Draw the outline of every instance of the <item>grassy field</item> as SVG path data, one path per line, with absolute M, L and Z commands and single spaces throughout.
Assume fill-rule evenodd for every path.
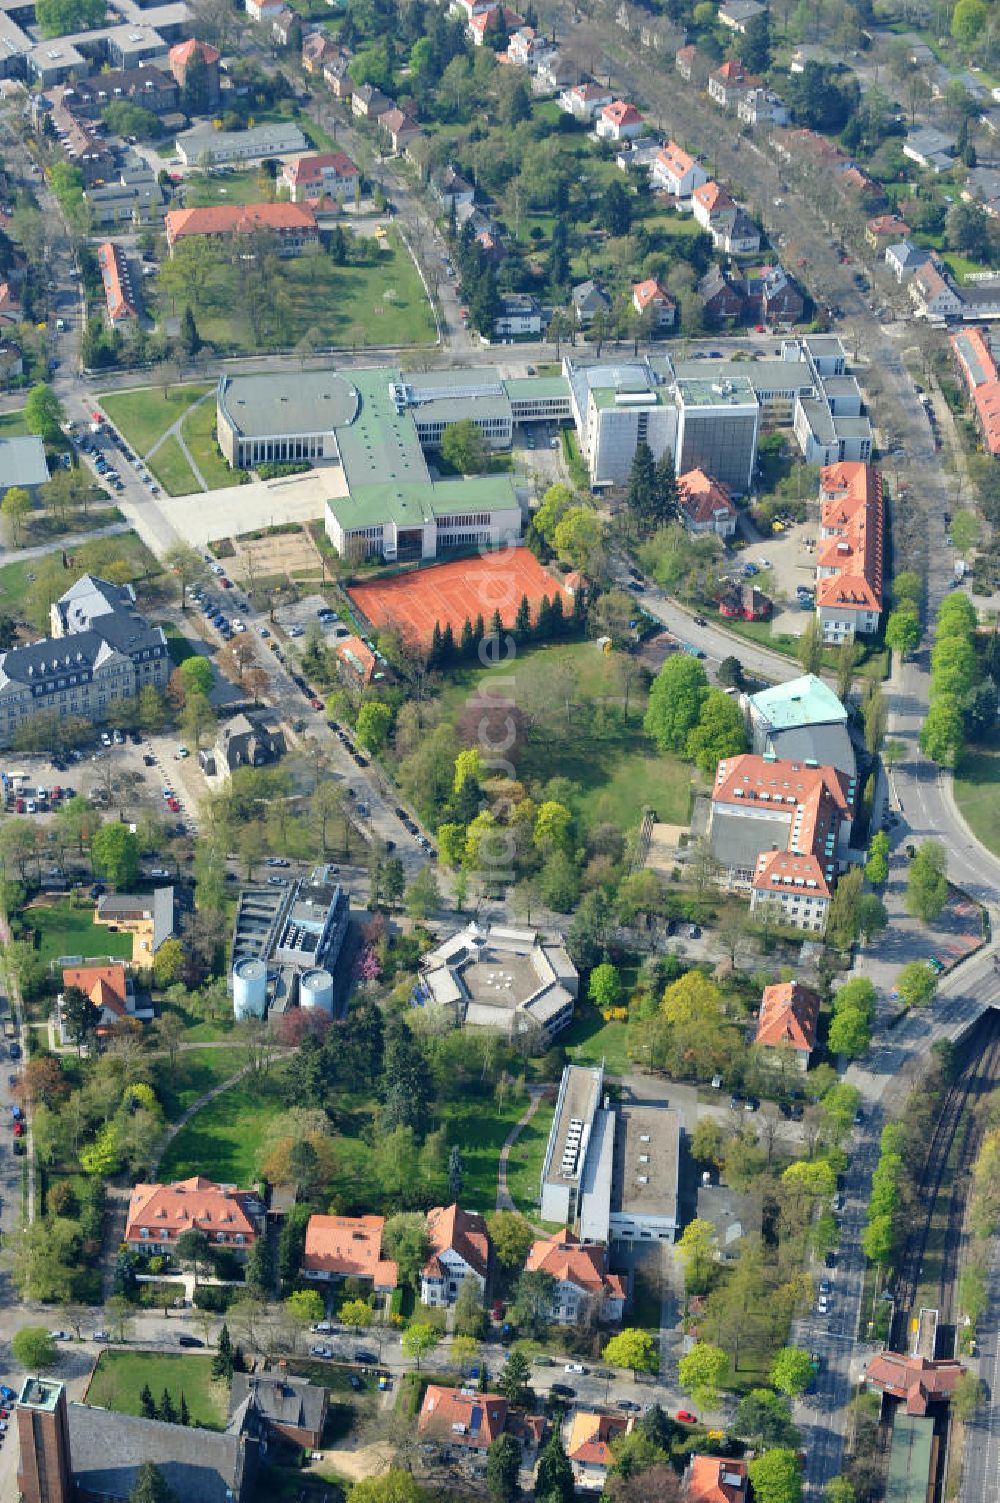
M 415 267 L 396 230 L 391 230 L 378 263 L 337 267 L 324 252 L 283 260 L 271 302 L 258 329 L 252 329 L 240 287 L 238 269 L 227 262 L 214 269 L 199 306 L 193 308 L 200 336 L 220 352 L 238 353 L 256 350 L 295 347 L 306 334 L 317 344 L 357 348 L 376 345 L 426 345 L 433 341 L 435 332 L 432 313 Z M 158 316 L 182 316 L 186 297 L 162 295 L 159 309 L 150 309 Z
M 622 693 L 617 658 L 604 656 L 592 642 L 524 651 L 504 672 L 504 694 L 526 709 L 541 705 L 548 693 L 561 701 L 559 720 L 535 732 L 519 767 L 519 776 L 544 780 L 558 776 L 567 777 L 580 787 L 575 811 L 587 825 L 608 819 L 626 829 L 637 824 L 644 806 L 654 808 L 659 819 L 672 823 L 688 822 L 692 771 L 677 759 L 658 753 L 641 728 L 646 696 L 633 685 L 627 727 L 621 724 Z M 491 669 L 460 669 L 444 692 L 446 712 L 457 716 L 480 685 L 488 695 Z
M 500 1150 L 510 1130 L 526 1109 L 528 1099 L 521 1097 L 510 1099 L 499 1109 L 491 1099 L 471 1099 L 447 1104 L 443 1107 L 444 1123 L 448 1129 L 449 1141 L 460 1145 L 463 1157 L 463 1203 L 468 1209 L 483 1212 L 494 1209 L 497 1189 L 497 1172 Z
M 619 1076 L 627 1072 L 630 1066 L 626 1050 L 627 1023 L 623 1022 L 606 1022 L 598 1010 L 581 1002 L 571 1025 L 560 1034 L 559 1042 L 565 1047 L 572 1062 L 583 1065 L 597 1065 L 604 1061 L 608 1076 Z
M 265 183 L 256 169 L 220 174 L 216 172 L 208 176 L 190 174 L 184 179 L 184 207 L 202 207 L 220 204 L 246 204 L 267 201 L 269 180 Z
M 965 753 L 954 777 L 954 792 L 959 809 L 978 839 L 995 854 L 1000 855 L 1000 799 L 996 796 L 1000 785 L 1000 747 L 979 749 Z
M 170 495 L 186 495 L 201 489 L 176 437 L 170 434 L 146 462 L 163 489 Z
M 160 436 L 185 414 L 193 401 L 210 390 L 204 383 L 171 387 L 168 397 L 160 387 L 148 387 L 105 395 L 99 398 L 100 406 L 123 434 L 130 445 L 141 455 L 145 455 Z
M 210 398 L 191 409 L 182 421 L 181 429 L 184 439 L 199 470 L 209 489 L 223 488 L 236 484 L 237 477 L 217 451 L 215 438 L 216 402 Z
M 40 936 L 39 955 L 46 964 L 62 955 L 101 956 L 112 956 L 130 959 L 132 955 L 132 935 L 112 932 L 109 928 L 93 923 L 93 910 L 89 908 L 73 908 L 68 901 L 45 907 L 35 907 L 25 914 L 25 920 L 38 931 Z
M 242 1047 L 234 1045 L 230 1047 L 186 1049 L 178 1053 L 175 1068 L 171 1071 L 161 1071 L 158 1077 L 158 1093 L 169 1121 L 176 1121 L 204 1094 L 242 1069 L 246 1062 L 246 1053 Z
M 28 430 L 24 421 L 23 408 L 8 413 L 0 414 L 0 436 L 11 437 L 28 435 Z
M 94 1406 L 134 1415 L 141 1413 L 139 1397 L 144 1384 L 148 1384 L 157 1404 L 166 1388 L 177 1410 L 183 1391 L 193 1425 L 219 1430 L 225 1427 L 228 1407 L 227 1385 L 211 1377 L 212 1356 L 208 1354 L 186 1355 L 147 1351 L 106 1350 L 100 1355 L 87 1395 L 87 1401 Z
M 258 1158 L 272 1137 L 272 1126 L 283 1113 L 279 1104 L 262 1097 L 259 1081 L 244 1078 L 210 1102 L 192 1118 L 170 1145 L 160 1164 L 160 1177 L 164 1180 L 177 1180 L 193 1174 L 202 1174 L 218 1183 L 250 1184 L 255 1174 Z
M 539 1206 L 541 1169 L 555 1108 L 555 1101 L 543 1101 L 528 1124 L 522 1129 L 510 1152 L 507 1172 L 508 1188 L 518 1209 L 526 1215 L 537 1216 Z

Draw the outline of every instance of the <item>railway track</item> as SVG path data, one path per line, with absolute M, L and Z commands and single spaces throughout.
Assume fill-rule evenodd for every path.
M 917 1188 L 915 1219 L 908 1237 L 895 1282 L 895 1312 L 892 1346 L 905 1346 L 916 1303 L 930 1231 L 947 1170 L 952 1166 L 950 1188 L 944 1189 L 948 1199 L 948 1218 L 942 1250 L 938 1290 L 939 1324 L 948 1323 L 953 1315 L 968 1179 L 981 1136 L 975 1114 L 969 1108 L 983 1092 L 990 1089 L 1000 1078 L 1000 1014 L 991 1012 L 985 1025 L 981 1051 L 966 1062 L 947 1094 L 933 1132 Z M 957 1160 L 952 1161 L 957 1142 Z

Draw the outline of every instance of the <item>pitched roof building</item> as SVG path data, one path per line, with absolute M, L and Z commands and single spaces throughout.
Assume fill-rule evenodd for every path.
M 925 1415 L 932 1404 L 946 1401 L 950 1398 L 959 1379 L 966 1370 L 960 1362 L 951 1359 L 933 1360 L 918 1356 L 909 1356 L 886 1350 L 871 1357 L 865 1372 L 865 1380 L 871 1386 L 892 1397 L 905 1401 L 905 1412 L 910 1415 Z
M 183 239 L 193 237 L 228 238 L 236 235 L 268 232 L 276 235 L 280 254 L 293 255 L 318 242 L 318 232 L 315 215 L 308 205 L 295 203 L 260 203 L 243 205 L 232 204 L 170 210 L 165 217 L 166 237 L 171 250 Z
M 184 1231 L 193 1230 L 203 1231 L 213 1246 L 223 1247 L 232 1252 L 243 1252 L 254 1243 L 264 1229 L 264 1208 L 255 1191 L 218 1184 L 200 1175 L 170 1184 L 137 1184 L 132 1191 L 128 1207 L 124 1240 L 131 1248 L 158 1251 L 169 1250 Z
M 652 277 L 633 285 L 632 294 L 632 301 L 635 311 L 641 316 L 649 312 L 656 328 L 671 328 L 676 320 L 677 302 L 656 278 Z
M 473 1278 L 481 1292 L 484 1288 L 488 1269 L 490 1246 L 486 1224 L 482 1216 L 464 1211 L 456 1204 L 446 1207 L 435 1207 L 427 1212 L 427 1231 L 430 1248 L 428 1260 L 421 1274 L 421 1301 L 430 1307 L 454 1304 L 465 1278 Z
M 615 1461 L 610 1443 L 619 1436 L 629 1433 L 634 1427 L 633 1415 L 577 1410 L 572 1417 L 565 1443 L 565 1450 L 572 1467 L 577 1489 L 599 1490 L 603 1487 L 608 1471 Z
M 525 1266 L 526 1271 L 544 1271 L 555 1279 L 551 1318 L 562 1324 L 574 1324 L 586 1310 L 596 1311 L 598 1317 L 610 1321 L 621 1320 L 627 1291 L 620 1276 L 607 1272 L 607 1247 L 603 1244 L 583 1242 L 565 1228 L 549 1237 L 537 1240 L 530 1249 Z
M 816 553 L 816 611 L 826 642 L 836 644 L 877 631 L 882 609 L 884 542 L 884 507 L 881 476 L 872 466 L 858 462 L 842 462 L 824 467 L 820 474 L 821 521 Z
M 64 991 L 72 987 L 82 991 L 90 1000 L 97 1014 L 96 1033 L 100 1036 L 105 1034 L 118 1023 L 135 1014 L 135 997 L 132 979 L 121 960 L 105 965 L 68 967 L 63 970 L 62 986 Z M 70 1041 L 65 1018 L 60 1006 L 61 1033 L 64 1043 Z
M 814 990 L 794 981 L 770 985 L 764 988 L 754 1043 L 760 1046 L 774 1048 L 783 1046 L 794 1051 L 801 1069 L 807 1069 L 810 1054 L 815 1047 L 820 1004 L 820 998 Z
M 750 890 L 752 911 L 762 903 L 778 903 L 784 922 L 800 928 L 822 932 L 839 869 L 846 855 L 856 796 L 856 779 L 830 766 L 819 767 L 745 753 L 719 762 L 713 787 L 709 837 L 725 888 Z
M 692 1455 L 686 1475 L 685 1503 L 744 1503 L 747 1497 L 748 1475 L 747 1461 L 701 1455 Z
M 677 482 L 679 502 L 682 518 L 687 529 L 694 534 L 712 533 L 727 539 L 735 534 L 737 523 L 737 509 L 731 498 L 727 487 L 700 469 L 694 469 L 678 477 Z
M 506 1429 L 508 1417 L 508 1401 L 499 1395 L 478 1392 L 474 1389 L 459 1389 L 430 1384 L 426 1390 L 417 1424 L 418 1433 L 426 1439 L 468 1451 L 484 1452 Z
M 643 116 L 634 105 L 625 100 L 616 100 L 600 109 L 595 128 L 596 134 L 603 139 L 619 140 L 630 139 L 638 135 L 642 127 Z
M 139 317 L 140 303 L 134 288 L 124 248 L 114 242 L 108 241 L 98 246 L 97 259 L 103 281 L 108 318 L 113 326 L 125 319 Z
M 328 1408 L 328 1390 L 322 1386 L 281 1374 L 251 1374 L 236 1371 L 232 1378 L 229 1405 L 230 1423 L 238 1415 L 243 1405 L 249 1401 L 264 1422 L 265 1428 L 306 1449 L 320 1445 Z
M 707 181 L 707 174 L 695 157 L 683 149 L 675 141 L 671 140 L 656 153 L 650 179 L 654 185 L 679 198 L 687 198 L 699 187 Z
M 382 1257 L 382 1235 L 385 1223 L 383 1217 L 374 1215 L 355 1217 L 327 1215 L 312 1215 L 307 1223 L 303 1267 L 305 1278 L 313 1280 L 338 1280 L 349 1276 L 370 1281 L 376 1293 L 391 1291 L 398 1284 L 398 1269 L 396 1263 Z
M 280 174 L 281 181 L 288 189 L 292 203 L 329 197 L 334 199 L 347 192 L 353 193 L 360 176 L 359 169 L 344 152 L 314 153 L 285 163 Z
M 1000 457 L 1000 376 L 987 335 L 979 328 L 969 328 L 951 336 L 949 341 L 976 413 L 977 421 L 985 445 L 993 457 Z

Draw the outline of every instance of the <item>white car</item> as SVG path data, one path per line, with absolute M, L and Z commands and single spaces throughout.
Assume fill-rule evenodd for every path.
M 59 1341 L 69 1340 L 69 1333 L 63 1330 L 57 1330 L 59 1329 L 49 1331 L 49 1335 L 52 1340 Z
M 586 1367 L 578 1363 L 569 1363 L 565 1365 L 564 1370 L 566 1373 L 582 1375 L 587 1373 Z
M 829 1298 L 825 1295 L 821 1295 L 817 1301 L 817 1310 L 819 1314 L 827 1314 L 829 1311 Z
M 234 618 L 231 623 L 232 629 L 235 634 L 243 633 L 247 630 L 245 623 L 241 620 L 237 618 Z

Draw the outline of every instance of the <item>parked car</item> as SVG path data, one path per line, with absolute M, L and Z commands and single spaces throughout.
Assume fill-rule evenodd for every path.
M 569 1363 L 565 1365 L 564 1370 L 567 1373 L 578 1374 L 582 1375 L 587 1373 L 587 1368 L 581 1364 L 577 1363 Z
M 698 1423 L 698 1417 L 693 1413 L 685 1409 L 679 1409 L 676 1414 L 676 1420 L 681 1423 L 694 1425 Z
M 550 1385 L 550 1392 L 558 1397 L 572 1398 L 576 1396 L 576 1390 L 569 1385 L 557 1382 Z
M 202 1348 L 206 1344 L 203 1340 L 195 1336 L 187 1334 L 182 1334 L 178 1336 L 178 1344 L 187 1348 Z
M 377 1363 L 378 1358 L 376 1353 L 368 1349 L 356 1349 L 354 1353 L 354 1360 L 358 1363 Z
M 323 1345 L 316 1345 L 309 1348 L 310 1355 L 316 1357 L 324 1359 L 330 1359 L 334 1356 L 334 1352 L 330 1347 Z

